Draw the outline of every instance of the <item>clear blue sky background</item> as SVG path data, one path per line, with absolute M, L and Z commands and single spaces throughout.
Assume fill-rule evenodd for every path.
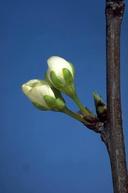
M 31 79 L 36 78 L 42 79 L 47 67 L 46 61 L 49 56 L 56 55 L 61 56 L 69 60 L 74 64 L 76 71 L 76 76 L 75 81 L 77 86 L 77 90 L 82 102 L 94 111 L 94 105 L 92 97 L 92 91 L 97 90 L 103 97 L 106 101 L 105 86 L 105 20 L 104 11 L 105 1 L 101 0 L 94 1 L 78 0 L 63 0 L 12 1 L 0 1 L 0 63 L 1 67 L 0 74 L 0 91 L 1 89 L 0 100 L 1 105 L 0 114 L 1 119 L 0 136 L 0 193 L 97 193 L 112 193 L 112 184 L 109 160 L 104 144 L 100 141 L 100 136 L 92 132 L 78 122 L 61 113 L 47 112 L 42 112 L 34 108 L 21 91 L 21 84 Z M 127 1 L 127 15 L 125 15 L 122 27 L 121 59 L 122 65 L 121 69 L 122 79 L 122 98 L 125 135 L 125 140 L 127 137 L 127 150 L 128 148 L 128 122 L 127 118 L 128 110 L 128 77 L 127 79 L 128 70 L 128 0 Z M 77 111 L 75 104 L 68 104 L 72 109 Z M 72 102 L 67 98 L 68 102 Z

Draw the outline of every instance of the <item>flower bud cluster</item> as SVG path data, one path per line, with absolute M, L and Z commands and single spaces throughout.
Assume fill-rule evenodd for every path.
M 45 80 L 34 79 L 29 81 L 22 85 L 22 90 L 24 93 L 32 103 L 34 106 L 41 110 L 47 110 L 58 111 L 63 112 L 78 120 L 82 122 L 87 126 L 91 128 L 93 127 L 94 128 L 99 117 L 101 119 L 102 116 L 104 112 L 104 108 L 106 111 L 106 107 L 103 104 L 102 100 L 100 99 L 98 95 L 94 94 L 95 105 L 98 118 L 89 110 L 81 103 L 76 93 L 74 82 L 74 78 L 75 72 L 73 65 L 69 62 L 63 58 L 56 56 L 52 56 L 47 60 L 48 66 L 48 71 L 47 69 Z M 81 113 L 75 113 L 71 111 L 71 110 L 67 108 L 65 101 L 61 93 L 63 93 L 69 96 L 76 104 L 79 108 Z
M 46 110 L 61 111 L 65 107 L 65 103 L 64 99 L 61 94 L 61 92 L 63 92 L 70 96 L 74 94 L 74 82 L 73 84 L 74 76 L 74 69 L 72 65 L 69 62 L 62 58 L 57 56 L 53 56 L 48 59 L 48 70 L 46 74 L 46 80 L 41 80 L 35 79 L 31 80 L 26 83 L 22 85 L 22 89 L 24 93 L 36 107 L 42 110 Z

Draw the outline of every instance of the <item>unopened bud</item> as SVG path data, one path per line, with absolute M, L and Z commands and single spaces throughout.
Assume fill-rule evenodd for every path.
M 96 112 L 98 117 L 101 122 L 105 122 L 107 119 L 107 107 L 105 103 L 104 103 L 102 98 L 100 97 L 102 96 L 100 96 L 96 93 L 94 91 L 93 96 L 95 104 Z

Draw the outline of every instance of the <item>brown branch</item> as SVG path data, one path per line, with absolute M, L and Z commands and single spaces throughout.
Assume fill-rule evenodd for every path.
M 114 193 L 128 193 L 127 185 L 128 181 L 128 178 L 126 166 L 126 162 L 125 149 L 123 133 L 122 122 L 121 104 L 120 89 L 120 35 L 121 23 L 123 15 L 124 9 L 124 1 L 122 0 L 106 0 L 106 41 L 107 63 L 107 113 L 107 129 L 102 132 L 102 138 L 104 141 L 107 147 L 110 159 L 112 172 L 113 183 Z

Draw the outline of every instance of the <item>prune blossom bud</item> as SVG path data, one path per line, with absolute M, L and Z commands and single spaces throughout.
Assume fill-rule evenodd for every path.
M 58 56 L 52 56 L 47 60 L 48 66 L 47 76 L 52 85 L 57 89 L 61 91 L 70 96 L 74 95 L 75 88 L 74 87 L 74 68 L 72 64 L 63 58 L 62 58 Z
M 54 88 L 52 89 L 47 82 L 43 80 L 33 79 L 22 85 L 22 89 L 24 93 L 30 100 L 33 104 L 33 105 L 42 110 L 52 110 L 59 111 L 65 107 L 65 103 L 64 100 L 59 92 L 54 89 Z

